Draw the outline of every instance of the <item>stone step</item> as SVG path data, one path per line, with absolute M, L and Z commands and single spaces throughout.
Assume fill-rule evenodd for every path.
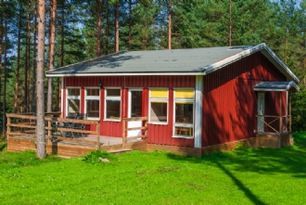
M 120 149 L 110 150 L 107 152 L 111 153 L 115 153 L 113 154 L 118 153 L 122 153 L 132 151 L 132 149 L 126 149 L 122 148 L 124 149 Z

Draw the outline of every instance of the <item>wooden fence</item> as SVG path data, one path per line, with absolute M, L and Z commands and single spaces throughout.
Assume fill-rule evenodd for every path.
M 271 133 L 280 135 L 281 134 L 287 133 L 291 133 L 292 130 L 291 129 L 292 125 L 291 120 L 291 115 L 280 116 L 274 115 L 257 115 L 257 122 L 261 119 L 259 118 L 263 119 L 264 127 L 263 133 Z
M 147 118 L 145 117 L 133 117 L 131 118 L 124 118 L 123 121 L 122 138 L 123 144 L 129 143 L 127 142 L 130 140 L 135 140 L 139 139 L 146 140 L 147 136 L 147 129 L 148 131 L 147 122 Z M 141 121 L 141 126 L 139 127 L 135 127 L 129 128 L 128 123 L 134 121 Z M 132 131 L 134 130 L 139 130 L 141 131 L 141 135 L 131 136 L 128 135 L 128 131 Z
M 99 149 L 102 144 L 100 142 L 100 125 L 99 121 L 88 120 L 59 118 L 52 114 L 48 114 L 45 118 L 45 125 L 46 139 L 52 143 L 56 142 L 60 142 L 76 144 L 82 144 L 91 146 L 95 146 Z M 35 133 L 36 127 L 37 117 L 30 114 L 16 114 L 12 113 L 6 115 L 7 119 L 7 138 L 27 138 L 35 141 L 36 137 Z M 95 140 L 89 140 L 84 137 L 88 135 L 91 135 L 97 139 Z

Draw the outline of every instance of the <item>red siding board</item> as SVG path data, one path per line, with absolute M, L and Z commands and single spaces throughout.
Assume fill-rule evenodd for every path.
M 102 85 L 101 90 L 101 110 L 100 114 L 101 118 L 101 135 L 120 137 L 122 136 L 122 122 L 114 122 L 104 121 L 104 97 L 105 87 L 122 87 L 122 105 L 121 116 L 127 117 L 128 107 L 127 103 L 128 101 L 128 87 L 143 88 L 143 111 L 142 109 L 143 116 L 148 116 L 148 106 L 149 98 L 148 88 L 153 87 L 167 87 L 170 89 L 169 100 L 169 121 L 168 125 L 158 125 L 148 124 L 148 142 L 153 144 L 170 145 L 187 147 L 192 147 L 194 143 L 192 139 L 176 139 L 172 138 L 172 127 L 173 103 L 171 102 L 173 98 L 173 87 L 195 87 L 195 76 L 139 76 L 119 77 L 67 77 L 65 80 L 65 86 L 81 86 L 83 89 L 88 86 L 98 86 L 100 81 Z M 84 112 L 84 108 L 82 105 L 82 112 Z M 84 97 L 85 93 L 82 92 Z
M 250 56 L 204 77 L 203 123 L 202 145 L 206 146 L 225 143 L 226 142 L 238 140 L 255 136 L 256 125 L 257 103 L 256 93 L 253 90 L 254 85 L 260 81 L 279 81 L 286 80 L 284 76 L 262 55 L 258 53 Z M 267 93 L 267 102 L 266 113 L 279 114 L 279 100 L 275 95 L 275 93 Z
M 258 53 L 250 56 L 204 77 L 203 116 L 202 146 L 206 146 L 233 141 L 255 136 L 256 123 L 257 101 L 256 94 L 253 90 L 254 85 L 260 81 L 277 81 L 286 80 L 284 76 L 262 55 Z M 65 78 L 65 86 L 79 86 L 83 87 L 90 86 L 97 86 L 101 83 L 101 135 L 122 137 L 122 122 L 114 122 L 104 121 L 104 97 L 105 87 L 122 87 L 122 116 L 127 117 L 128 87 L 143 88 L 143 116 L 148 116 L 148 106 L 149 98 L 148 88 L 153 87 L 169 87 L 169 119 L 167 125 L 158 125 L 148 124 L 148 142 L 154 144 L 194 147 L 194 139 L 180 139 L 172 138 L 173 126 L 173 88 L 178 87 L 195 87 L 195 76 L 129 76 L 125 77 L 119 76 L 107 77 L 69 77 Z M 282 112 L 285 113 L 285 93 L 267 93 L 266 114 L 279 114 L 280 110 L 279 99 L 277 95 L 282 95 Z M 84 90 L 82 93 L 84 97 Z M 82 111 L 84 111 L 83 104 Z

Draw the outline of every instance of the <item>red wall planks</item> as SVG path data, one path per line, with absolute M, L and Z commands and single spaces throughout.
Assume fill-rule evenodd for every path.
M 98 87 L 100 81 L 102 85 L 101 90 L 101 109 L 100 113 L 101 119 L 101 135 L 120 137 L 122 136 L 122 122 L 103 121 L 104 113 L 104 96 L 106 87 L 122 87 L 121 117 L 127 117 L 128 107 L 128 88 L 143 88 L 143 94 L 142 99 L 143 101 L 143 111 L 142 109 L 143 116 L 148 116 L 148 111 L 149 95 L 148 88 L 153 87 L 164 87 L 169 88 L 169 119 L 167 125 L 160 125 L 148 124 L 148 143 L 167 145 L 186 146 L 193 147 L 193 139 L 176 139 L 172 138 L 173 122 L 172 123 L 173 107 L 173 88 L 180 87 L 190 87 L 194 88 L 195 84 L 195 76 L 131 76 L 127 77 L 69 77 L 65 79 L 65 88 L 76 86 L 80 87 L 84 90 L 87 87 Z M 84 105 L 81 105 L 81 111 L 84 112 Z M 83 96 L 81 97 L 84 101 L 84 91 L 82 91 Z
M 228 142 L 255 136 L 256 125 L 257 103 L 256 93 L 253 91 L 253 87 L 257 82 L 264 81 L 278 81 L 287 80 L 262 54 L 258 53 L 250 56 L 204 77 L 203 118 L 202 146 L 206 146 Z M 105 87 L 122 87 L 122 91 L 121 116 L 127 117 L 128 88 L 143 88 L 143 94 L 142 98 L 143 102 L 143 116 L 148 116 L 148 111 L 149 95 L 148 88 L 153 87 L 169 87 L 169 117 L 167 125 L 148 125 L 148 142 L 155 144 L 194 147 L 194 139 L 180 139 L 172 138 L 173 126 L 173 88 L 180 87 L 195 87 L 195 76 L 132 76 L 124 77 L 120 76 L 118 77 L 69 77 L 65 79 L 65 87 L 74 86 L 78 86 L 84 88 L 88 86 L 93 86 L 97 87 L 101 83 L 101 135 L 110 136 L 122 137 L 122 122 L 111 122 L 103 120 L 104 112 L 104 97 Z M 282 111 L 284 111 L 285 99 L 285 94 L 273 93 L 267 93 L 266 114 L 279 114 L 280 109 L 279 100 L 277 95 L 282 95 L 283 106 Z M 82 104 L 82 112 L 85 110 Z
M 258 82 L 263 81 L 279 81 L 286 80 L 284 76 L 262 55 L 258 53 L 250 56 L 204 77 L 203 125 L 202 145 L 205 146 L 213 145 L 255 136 L 256 125 L 257 103 L 256 93 L 253 90 L 254 85 Z M 276 93 L 267 93 L 266 112 L 277 114 L 279 113 L 279 99 L 275 97 Z

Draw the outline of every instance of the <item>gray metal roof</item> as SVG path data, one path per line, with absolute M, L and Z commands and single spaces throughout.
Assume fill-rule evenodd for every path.
M 47 77 L 78 76 L 91 76 L 114 75 L 196 75 L 204 75 L 212 72 L 252 54 L 259 51 L 263 53 L 279 70 L 291 80 L 292 79 L 298 82 L 298 79 L 290 70 L 275 54 L 274 52 L 263 43 L 255 46 L 216 47 L 185 49 L 161 50 L 137 51 L 120 52 L 120 53 L 103 56 L 93 59 L 70 65 L 46 72 Z
M 287 91 L 291 89 L 299 90 L 299 88 L 295 82 L 291 81 L 264 81 L 255 85 L 254 90 L 257 91 Z
M 209 65 L 241 52 L 245 47 L 232 48 L 226 47 L 214 47 L 212 48 L 180 49 L 166 50 L 133 51 L 119 53 L 105 56 L 71 65 L 53 71 L 52 73 L 96 73 L 122 73 L 145 72 L 200 72 L 204 70 L 206 65 Z

